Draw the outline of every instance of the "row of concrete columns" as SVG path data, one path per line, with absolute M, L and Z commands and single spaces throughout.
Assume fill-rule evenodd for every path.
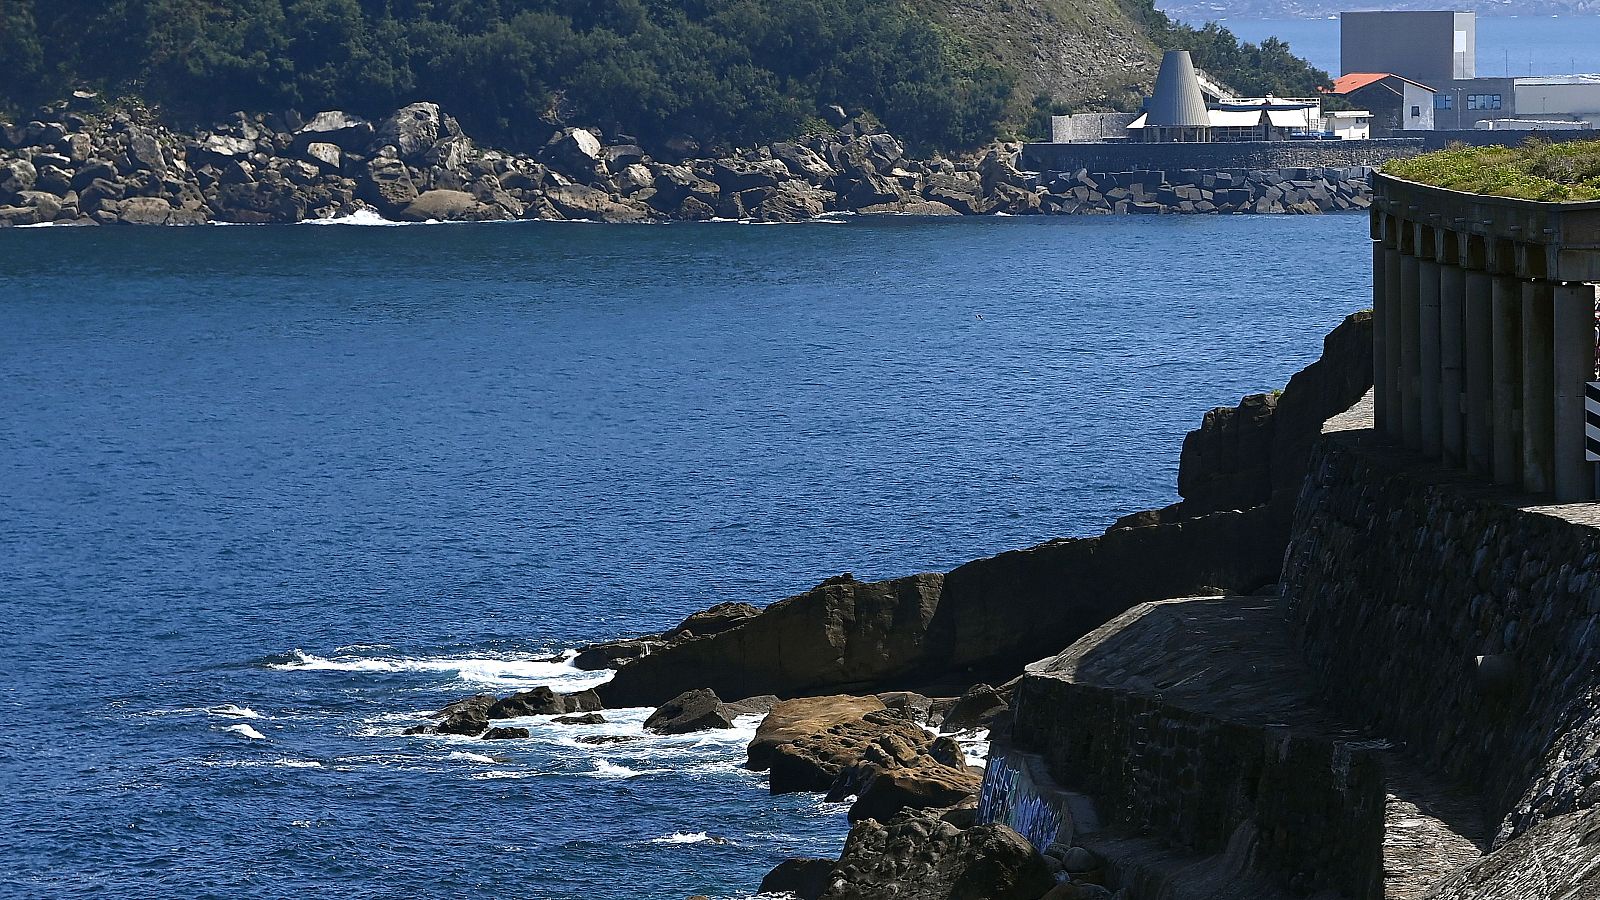
M 1595 499 L 1595 468 L 1585 460 L 1584 385 L 1595 380 L 1596 292 L 1593 285 L 1518 276 L 1512 257 L 1515 248 L 1429 226 L 1392 218 L 1373 233 L 1374 369 L 1377 428 L 1421 453 L 1533 493 L 1553 494 L 1558 503 Z

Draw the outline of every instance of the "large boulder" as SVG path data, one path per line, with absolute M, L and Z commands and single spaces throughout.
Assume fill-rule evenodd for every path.
M 397 215 L 418 198 L 419 192 L 410 171 L 404 163 L 391 156 L 379 156 L 369 161 L 365 177 L 358 180 L 357 187 L 358 196 L 378 209 L 381 213 L 391 216 Z
M 700 177 L 690 166 L 663 165 L 658 167 L 654 185 L 657 192 L 651 200 L 651 205 L 665 211 L 677 210 L 686 200 L 693 199 L 709 208 L 715 205 L 721 190 L 715 183 Z
M 11 225 L 29 225 L 46 223 L 53 221 L 61 214 L 62 200 L 49 192 L 31 191 L 18 192 L 16 206 L 0 206 L 0 220 Z
M 297 153 L 303 152 L 304 148 L 311 143 L 329 143 L 347 151 L 364 152 L 372 142 L 374 131 L 372 124 L 361 117 L 335 110 L 320 112 L 295 132 L 293 146 Z
M 560 695 L 545 685 L 494 701 L 485 708 L 485 717 L 489 720 L 541 715 L 556 715 L 596 711 L 605 708 L 592 690 Z
M 747 161 L 736 159 L 721 159 L 711 162 L 711 178 L 724 193 L 735 193 L 756 188 L 775 187 L 782 181 L 789 180 L 791 174 L 787 166 L 782 161 L 774 159 Z
M 940 731 L 970 731 L 989 728 L 994 720 L 1009 709 L 1011 692 L 980 683 L 970 687 L 945 715 L 940 725 Z
M 974 172 L 954 172 L 950 173 L 935 173 L 926 177 L 922 195 L 928 199 L 943 203 L 965 215 L 983 215 L 993 210 L 993 203 L 985 197 L 984 188 L 979 175 Z
M 794 177 L 818 186 L 837 173 L 820 155 L 809 148 L 797 143 L 789 142 L 774 143 L 770 148 L 773 158 L 782 162 Z
M 835 198 L 834 194 L 797 179 L 781 182 L 776 190 L 752 211 L 752 216 L 760 221 L 779 222 L 791 222 L 807 220 L 823 215 L 829 205 Z
M 493 727 L 484 732 L 480 738 L 484 740 L 499 740 L 528 738 L 531 733 L 529 729 L 520 727 Z
M 164 225 L 172 222 L 173 208 L 167 200 L 154 197 L 135 197 L 124 201 L 120 209 L 119 220 L 122 224 L 143 225 Z
M 564 129 L 553 136 L 540 153 L 540 159 L 558 171 L 581 181 L 588 182 L 603 179 L 609 175 L 602 144 L 596 135 L 583 128 Z
M 19 158 L 0 162 L 0 195 L 14 195 L 33 188 L 38 178 L 37 169 L 30 160 Z
M 496 703 L 496 697 L 486 694 L 482 694 L 451 703 L 432 716 L 440 721 L 434 729 L 439 733 L 471 736 L 481 734 L 489 728 L 488 710 Z
M 269 181 L 232 183 L 222 185 L 209 205 L 219 221 L 254 224 L 277 223 L 295 223 L 305 218 L 306 198 L 294 185 L 276 180 Z
M 857 798 L 848 813 L 851 822 L 872 818 L 886 822 L 905 809 L 945 809 L 974 801 L 982 784 L 982 771 L 959 760 L 951 764 L 924 751 L 908 753 L 891 740 L 881 738 L 859 763 L 842 774 L 829 794 L 841 798 L 853 792 Z
M 343 152 L 337 145 L 321 142 L 313 142 L 306 145 L 303 151 L 303 157 L 305 161 L 317 167 L 322 174 L 337 174 L 342 171 L 344 157 Z
M 200 143 L 198 151 L 201 160 L 227 160 L 248 156 L 256 151 L 256 141 L 223 134 L 213 134 Z
M 865 764 L 887 767 L 886 758 L 893 757 L 895 766 L 913 766 L 926 754 L 933 738 L 903 712 L 885 709 L 875 697 L 834 696 L 793 700 L 777 704 L 764 720 L 747 751 L 749 768 L 768 771 L 770 792 L 825 791 L 839 799 L 854 793 L 869 773 L 861 767 Z
M 1038 900 L 1056 885 L 1047 863 L 1022 836 L 1005 825 L 978 825 L 964 830 L 926 813 L 907 813 L 885 824 L 871 818 L 858 823 L 851 830 L 838 863 L 832 869 L 821 900 L 859 900 L 870 897 L 894 897 L 898 900 Z
M 461 131 L 455 120 L 444 114 L 437 103 L 419 102 L 405 106 L 376 126 L 373 143 L 379 146 L 387 145 L 395 147 L 401 159 L 414 164 L 422 164 L 426 155 L 443 139 L 461 136 Z
M 829 878 L 836 863 L 833 859 L 819 858 L 789 858 L 780 863 L 763 878 L 758 889 L 760 895 L 791 893 L 797 900 L 818 900 L 828 885 Z
M 432 190 L 422 193 L 397 214 L 400 220 L 414 222 L 437 221 L 480 221 L 504 218 L 503 214 L 495 208 L 482 203 L 470 193 L 452 190 Z
M 165 155 L 155 134 L 144 128 L 132 125 L 127 132 L 127 156 L 134 169 L 158 173 L 165 173 L 167 166 Z
M 905 199 L 905 192 L 896 179 L 870 171 L 859 172 L 850 182 L 840 185 L 839 191 L 842 204 L 848 209 L 857 210 L 882 204 L 894 203 Z
M 683 734 L 712 729 L 725 729 L 733 727 L 733 717 L 714 692 L 702 689 L 685 693 L 674 698 L 654 711 L 644 724 L 645 730 L 660 734 Z
M 575 184 L 551 188 L 544 193 L 546 197 L 567 219 L 582 219 L 617 223 L 644 222 L 653 218 L 651 211 L 643 205 L 630 200 L 619 199 L 601 190 L 583 185 Z

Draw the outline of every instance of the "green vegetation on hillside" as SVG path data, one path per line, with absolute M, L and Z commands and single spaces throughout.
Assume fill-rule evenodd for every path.
M 1519 148 L 1454 146 L 1445 150 L 1387 163 L 1382 168 L 1383 172 L 1409 180 L 1465 192 L 1542 201 L 1600 200 L 1600 141 L 1551 143 L 1531 138 Z
M 682 133 L 708 143 L 748 143 L 798 134 L 826 103 L 869 110 L 894 131 L 915 144 L 941 148 L 974 145 L 993 137 L 1012 91 L 1014 76 L 972 55 L 959 37 L 897 0 L 191 0 L 0 0 L 0 104 L 24 110 L 82 84 L 140 96 L 178 116 L 203 120 L 236 109 L 342 109 L 377 116 L 418 98 L 439 101 L 480 138 L 515 146 L 542 139 L 554 119 L 597 124 L 656 142 Z
M 1288 44 L 1275 38 L 1268 38 L 1259 45 L 1240 42 L 1232 32 L 1212 21 L 1200 28 L 1174 21 L 1154 6 L 1153 0 L 1120 0 L 1128 16 L 1144 30 L 1158 50 L 1189 49 L 1196 65 L 1245 96 L 1310 97 L 1333 82 L 1330 73 L 1314 67 L 1292 53 Z

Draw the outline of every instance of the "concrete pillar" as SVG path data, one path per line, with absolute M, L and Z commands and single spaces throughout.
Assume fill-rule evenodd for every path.
M 1595 287 L 1583 284 L 1562 284 L 1554 288 L 1553 317 L 1553 386 L 1554 464 L 1553 487 L 1557 502 L 1576 502 L 1594 499 L 1593 464 L 1585 462 L 1585 420 L 1584 385 L 1595 378 Z
M 1476 474 L 1487 475 L 1492 474 L 1492 406 L 1491 279 L 1487 271 L 1469 270 L 1465 274 L 1465 300 L 1463 320 L 1464 412 L 1464 442 L 1467 468 Z
M 1463 406 L 1464 374 L 1463 368 L 1464 335 L 1465 271 L 1455 264 L 1440 264 L 1439 290 L 1440 310 L 1440 394 L 1442 459 L 1450 466 L 1464 465 Z
M 1403 315 L 1403 305 L 1401 295 L 1401 255 L 1397 249 L 1385 248 L 1384 255 L 1386 341 L 1385 350 L 1385 367 L 1388 374 L 1387 389 L 1389 396 L 1389 415 L 1386 433 L 1390 440 L 1401 441 L 1403 429 L 1403 377 L 1401 361 L 1404 338 L 1402 323 Z
M 1521 421 L 1521 356 L 1520 285 L 1513 276 L 1493 276 L 1491 290 L 1491 396 L 1492 474 L 1495 481 L 1506 485 L 1519 485 L 1521 481 L 1520 443 Z
M 1421 445 L 1420 364 L 1421 339 L 1419 270 L 1417 257 L 1407 254 L 1400 255 L 1401 346 L 1400 350 L 1401 428 L 1402 441 L 1408 448 L 1419 449 Z
M 1548 493 L 1552 488 L 1553 444 L 1554 440 L 1553 353 L 1553 283 L 1541 280 L 1522 282 L 1522 401 L 1523 419 L 1522 442 L 1522 487 L 1530 493 Z
M 1393 424 L 1389 419 L 1393 409 L 1390 402 L 1387 360 L 1387 311 L 1384 296 L 1386 277 L 1386 252 L 1381 242 L 1374 241 L 1372 245 L 1373 255 L 1372 274 L 1373 330 L 1373 357 L 1374 411 L 1375 425 L 1380 433 L 1393 433 Z
M 1442 452 L 1441 376 L 1441 326 L 1440 265 L 1432 260 L 1419 260 L 1417 265 L 1419 296 L 1420 339 L 1419 362 L 1420 446 L 1424 454 L 1434 458 L 1440 457 Z

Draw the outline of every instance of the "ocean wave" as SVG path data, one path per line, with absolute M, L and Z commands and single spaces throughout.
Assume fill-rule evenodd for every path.
M 209 707 L 204 710 L 209 714 L 221 717 L 253 719 L 261 719 L 261 715 L 252 709 L 234 704 L 225 704 L 217 706 Z
M 713 838 L 706 832 L 684 833 L 680 831 L 669 835 L 650 839 L 649 843 L 656 844 L 694 844 L 717 840 Z
M 596 777 L 609 778 L 632 778 L 644 774 L 626 766 L 612 763 L 602 759 L 596 759 L 594 763 L 594 769 L 593 773 Z
M 512 780 L 536 777 L 540 773 L 525 771 L 491 770 L 471 773 L 468 777 L 475 780 Z
M 347 653 L 327 658 L 296 649 L 284 656 L 269 658 L 266 668 L 284 671 L 319 671 L 375 674 L 412 673 L 432 673 L 453 676 L 455 680 L 470 685 L 504 687 L 530 687 L 541 685 L 572 691 L 588 689 L 608 681 L 614 673 L 610 670 L 591 672 L 580 670 L 570 665 L 570 652 L 560 661 L 530 656 L 449 656 L 437 657 L 371 656 Z
M 323 768 L 323 764 L 319 761 L 282 758 L 271 763 L 275 766 L 290 768 Z
M 462 751 L 455 751 L 448 754 L 446 758 L 451 759 L 484 763 L 489 764 L 494 764 L 497 760 L 492 757 L 486 755 Z
M 236 724 L 223 727 L 221 731 L 235 733 L 247 738 L 257 740 L 264 740 L 265 736 L 250 725 L 246 724 Z
M 386 219 L 374 210 L 362 209 L 348 215 L 322 219 L 305 219 L 300 224 L 313 225 L 380 226 L 378 227 L 397 226 L 422 223 L 406 223 Z

